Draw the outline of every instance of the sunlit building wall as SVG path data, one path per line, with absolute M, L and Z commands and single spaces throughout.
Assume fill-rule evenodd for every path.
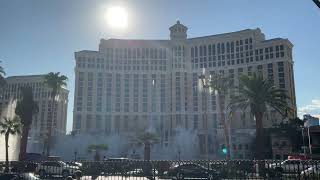
M 296 105 L 293 69 L 292 50 L 293 44 L 287 39 L 278 38 L 266 40 L 264 35 L 259 28 L 255 29 L 248 29 L 235 32 L 192 38 L 187 38 L 187 27 L 178 22 L 170 28 L 170 40 L 151 40 L 101 39 L 98 51 L 83 50 L 75 53 L 76 64 L 75 73 L 75 92 L 73 130 L 82 133 L 109 133 L 128 134 L 151 128 L 161 135 L 161 145 L 166 146 L 170 145 L 171 137 L 175 136 L 177 127 L 193 131 L 198 134 L 200 154 L 202 158 L 221 156 L 220 149 L 224 142 L 222 125 L 218 101 L 214 92 L 204 93 L 198 76 L 204 72 L 207 78 L 211 75 L 221 73 L 232 78 L 235 86 L 239 86 L 239 77 L 243 74 L 259 73 L 270 80 L 278 87 L 286 90 L 291 98 L 288 102 L 295 111 Z M 248 113 L 238 112 L 231 121 L 232 142 L 238 142 L 236 129 L 248 129 L 251 133 L 255 126 L 254 118 Z M 282 120 L 275 111 L 270 111 L 265 115 L 264 126 L 268 127 Z M 221 104 L 225 107 L 229 103 L 222 100 Z M 249 149 L 251 144 L 242 144 Z M 235 158 L 246 157 L 245 154 Z M 236 143 L 234 147 L 240 147 Z

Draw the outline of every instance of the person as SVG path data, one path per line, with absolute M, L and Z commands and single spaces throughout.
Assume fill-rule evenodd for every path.
M 65 179 L 68 180 L 72 180 L 74 179 L 70 176 L 69 176 Z
M 80 180 L 82 176 L 82 175 L 81 171 L 78 170 L 74 173 L 74 177 L 77 179 L 75 180 Z

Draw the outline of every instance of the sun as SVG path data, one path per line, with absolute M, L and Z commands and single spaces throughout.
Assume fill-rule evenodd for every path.
M 106 16 L 107 22 L 110 27 L 119 29 L 123 29 L 127 28 L 128 24 L 128 14 L 126 9 L 120 6 L 115 6 L 107 9 Z

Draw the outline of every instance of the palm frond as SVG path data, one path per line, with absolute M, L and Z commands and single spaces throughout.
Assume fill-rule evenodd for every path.
M 244 75 L 240 76 L 239 80 L 240 86 L 239 85 L 238 95 L 231 97 L 231 100 L 228 106 L 230 113 L 234 112 L 238 109 L 244 111 L 247 109 L 250 109 L 251 113 L 254 114 L 258 112 L 262 113 L 266 112 L 268 107 L 270 107 L 277 111 L 280 114 L 284 116 L 288 108 L 287 100 L 289 98 L 286 91 L 282 89 L 277 88 L 268 80 L 263 79 L 263 77 L 255 74 L 251 75 L 253 76 L 248 76 Z
M 3 133 L 1 134 L 8 132 L 13 135 L 16 134 L 20 134 L 21 132 L 21 125 L 20 120 L 16 115 L 15 117 L 11 119 L 6 117 L 3 118 L 4 121 L 2 122 L 0 122 L 0 133 Z
M 106 144 L 91 144 L 93 145 L 89 145 L 87 149 L 89 151 L 87 152 L 98 151 L 107 151 L 108 149 L 108 145 Z
M 60 75 L 60 72 L 56 72 L 56 73 L 51 72 L 47 74 L 46 74 L 44 78 L 45 79 L 44 83 L 50 88 L 52 89 L 51 96 L 54 97 L 55 97 L 62 87 L 67 86 L 67 82 L 65 82 L 69 79 L 66 76 L 62 75 Z

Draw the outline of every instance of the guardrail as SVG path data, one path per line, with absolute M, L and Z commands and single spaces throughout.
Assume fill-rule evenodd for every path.
M 13 161 L 9 163 L 9 171 L 5 173 L 5 162 L 0 162 L 0 169 L 1 171 L 0 180 L 16 176 L 17 178 L 30 180 L 37 179 L 71 179 L 71 177 L 75 179 L 95 179 L 99 180 L 110 179 L 174 179 L 180 180 L 185 179 L 207 179 L 211 180 L 220 179 L 299 179 L 304 180 L 308 179 L 313 180 L 320 180 L 320 161 L 290 160 L 283 161 L 267 160 L 260 161 L 244 160 L 232 160 L 228 161 L 208 160 L 202 161 L 198 160 L 188 161 L 152 161 L 130 160 L 119 160 L 115 161 L 108 160 L 104 161 L 91 161 L 71 162 L 53 161 L 31 162 L 17 162 Z

